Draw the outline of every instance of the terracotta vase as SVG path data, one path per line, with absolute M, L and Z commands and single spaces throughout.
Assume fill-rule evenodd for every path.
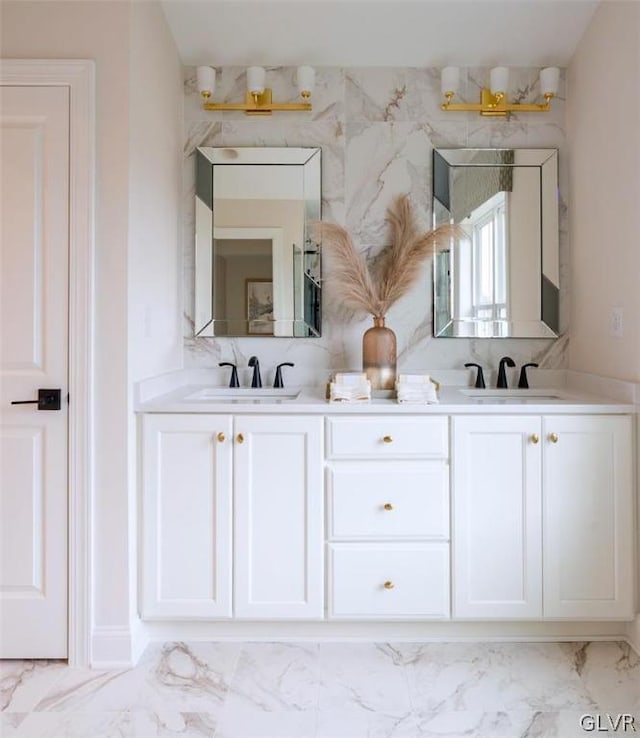
M 372 390 L 379 389 L 393 389 L 395 385 L 397 353 L 396 338 L 395 333 L 389 328 L 385 326 L 385 316 L 374 316 L 374 326 L 368 329 L 363 336 L 363 369 L 371 383 Z

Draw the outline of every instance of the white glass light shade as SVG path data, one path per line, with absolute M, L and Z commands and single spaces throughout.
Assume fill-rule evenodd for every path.
M 209 66 L 199 66 L 197 69 L 197 85 L 200 93 L 207 93 L 211 96 L 213 96 L 215 89 L 215 82 L 216 70 Z
M 542 94 L 545 95 L 549 94 L 554 95 L 557 93 L 559 84 L 560 72 L 559 68 L 555 67 L 549 67 L 541 70 L 540 75 L 540 89 Z
M 449 66 L 442 69 L 441 74 L 441 90 L 443 95 L 450 93 L 456 93 L 459 85 L 459 68 L 451 66 Z
M 301 95 L 309 95 L 313 92 L 315 81 L 315 71 L 312 67 L 306 66 L 301 66 L 297 68 L 296 79 L 298 89 Z
M 266 74 L 264 67 L 252 66 L 247 68 L 246 76 L 247 82 L 247 89 L 252 94 L 262 94 L 264 91 Z
M 509 71 L 507 67 L 496 67 L 491 69 L 490 74 L 490 87 L 491 91 L 494 95 L 497 93 L 506 93 L 508 89 L 509 75 Z

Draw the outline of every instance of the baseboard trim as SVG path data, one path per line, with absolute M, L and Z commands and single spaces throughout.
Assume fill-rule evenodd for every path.
M 640 656 L 640 615 L 638 615 L 633 622 L 629 623 L 627 626 L 626 640 L 634 651 Z
M 360 642 L 375 641 L 455 642 L 466 641 L 470 642 L 581 641 L 602 640 L 631 642 L 630 631 L 623 622 L 560 622 L 548 623 L 526 622 L 450 622 L 446 623 L 406 622 L 272 622 L 147 622 L 140 623 L 146 643 L 153 641 L 340 641 Z
M 132 637 L 132 660 L 134 665 L 137 664 L 141 657 L 149 642 L 148 636 L 144 625 L 140 619 L 136 618 L 133 622 L 131 627 Z
M 98 626 L 93 628 L 91 640 L 91 653 L 90 666 L 95 669 L 123 669 L 130 668 L 135 665 L 134 654 L 134 641 L 131 627 L 111 626 Z
M 133 668 L 150 642 L 191 641 L 273 641 L 370 642 L 374 641 L 419 642 L 556 642 L 579 641 L 624 641 L 640 656 L 640 616 L 633 623 L 608 622 L 569 622 L 541 623 L 524 622 L 440 623 L 408 622 L 324 622 L 320 623 L 288 622 L 144 622 L 136 619 L 129 627 L 107 626 L 93 628 L 91 668 L 109 670 Z

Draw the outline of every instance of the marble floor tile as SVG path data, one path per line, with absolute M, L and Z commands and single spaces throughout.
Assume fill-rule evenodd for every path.
M 63 674 L 67 669 L 66 663 L 61 661 L 35 660 L 5 660 L 0 662 L 0 711 L 13 712 L 30 712 L 44 695 Z
M 580 711 L 551 712 L 533 711 L 488 712 L 459 710 L 433 713 L 425 713 L 417 715 L 418 733 L 419 738 L 521 738 L 583 738 L 587 735 L 580 725 L 580 720 L 584 713 Z
M 266 712 L 283 711 L 301 711 L 316 710 L 318 702 L 318 644 L 276 643 L 249 643 L 242 648 L 226 702 L 229 709 L 234 710 L 248 707 Z
M 237 706 L 225 708 L 217 726 L 215 738 L 316 738 L 317 713 L 316 709 L 302 710 L 279 710 L 267 711 L 257 708 L 248 707 L 242 708 Z
M 150 646 L 136 668 L 109 672 L 70 668 L 59 662 L 0 662 L 0 682 L 4 708 L 0 713 L 0 734 L 5 738 L 155 738 L 167 735 L 194 738 L 568 738 L 614 732 L 609 722 L 628 712 L 634 719 L 633 727 L 640 733 L 640 659 L 625 643 L 321 643 L 169 643 Z M 591 723 L 580 724 L 584 715 Z
M 412 711 L 403 711 L 395 714 L 385 711 L 376 711 L 348 708 L 343 709 L 335 708 L 319 712 L 316 738 L 354 738 L 362 736 L 369 738 L 414 738 L 418 735 L 418 731 L 416 719 Z
M 157 713 L 146 711 L 87 713 L 33 713 L 26 718 L 15 735 L 16 738 L 155 738 L 175 736 L 182 738 L 212 738 L 216 735 L 216 719 L 212 715 L 196 713 Z
M 0 713 L 0 735 L 3 738 L 16 738 L 18 729 L 27 716 L 27 713 L 10 713 L 4 712 L 6 713 Z
M 562 644 L 564 651 L 569 655 L 573 667 L 581 679 L 590 695 L 602 711 L 640 712 L 640 658 L 627 643 L 600 642 Z M 637 730 L 640 732 L 640 722 Z
M 336 710 L 348 712 L 380 713 L 395 720 L 402 719 L 411 712 L 411 707 L 405 667 L 396 649 L 388 644 L 330 643 L 321 643 L 319 651 L 320 655 L 320 664 L 319 709 L 321 713 Z
M 402 644 L 398 647 L 405 659 L 413 708 L 426 712 L 453 711 L 457 710 L 491 712 L 520 710 L 551 711 L 595 708 L 595 703 L 559 646 L 555 644 L 521 643 L 512 644 L 426 644 L 413 646 Z
M 159 647 L 151 647 L 134 669 L 104 672 L 81 669 L 70 669 L 35 707 L 37 711 L 99 712 L 130 710 L 160 710 L 191 713 L 214 713 L 222 708 L 237 661 L 240 649 L 239 644 L 227 643 L 169 643 Z

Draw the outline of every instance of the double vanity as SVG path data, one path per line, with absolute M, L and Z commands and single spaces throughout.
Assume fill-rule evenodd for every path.
M 442 388 L 438 405 L 400 404 L 387 397 L 360 404 L 327 403 L 324 387 L 260 389 L 258 361 L 252 356 L 253 388 L 227 388 L 185 380 L 139 403 L 141 449 L 140 614 L 147 627 L 163 637 L 175 637 L 188 622 L 210 623 L 233 636 L 283 635 L 277 621 L 312 623 L 332 634 L 349 621 L 361 631 L 374 624 L 404 620 L 402 634 L 414 623 L 460 624 L 517 621 L 541 628 L 550 623 L 632 621 L 636 609 L 633 445 L 634 406 L 565 389 L 479 389 L 449 385 Z M 321 217 L 320 148 L 200 148 L 197 152 L 195 194 L 195 339 L 246 336 L 321 337 L 321 244 L 315 242 L 313 223 Z M 551 338 L 559 335 L 559 252 L 557 151 L 545 149 L 438 149 L 432 155 L 434 225 L 456 223 L 468 235 L 434 254 L 433 335 L 451 338 Z M 500 363 L 499 385 L 506 385 L 504 358 Z
M 144 621 L 388 621 L 477 621 L 632 620 L 635 610 L 635 565 L 632 433 L 633 405 L 555 389 L 489 390 L 444 386 L 436 405 L 401 405 L 388 398 L 361 404 L 327 403 L 323 388 L 244 389 L 188 385 L 139 404 L 142 459 L 142 538 L 140 615 Z

